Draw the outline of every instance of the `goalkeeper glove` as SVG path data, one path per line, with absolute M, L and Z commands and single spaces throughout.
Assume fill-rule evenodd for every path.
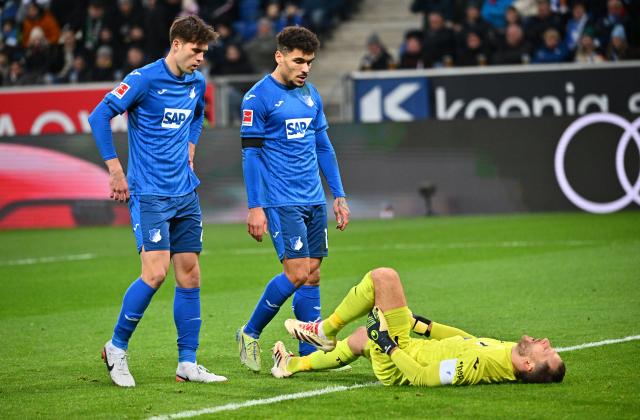
M 385 354 L 390 355 L 393 350 L 397 347 L 397 343 L 388 335 L 388 327 L 381 311 L 376 307 L 374 307 L 367 317 L 367 331 L 368 337 L 378 345 Z

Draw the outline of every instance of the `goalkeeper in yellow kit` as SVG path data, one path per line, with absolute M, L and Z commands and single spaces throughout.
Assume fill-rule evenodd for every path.
M 290 319 L 285 322 L 285 327 L 294 338 L 314 345 L 320 350 L 303 357 L 295 357 L 287 351 L 282 342 L 277 342 L 272 351 L 274 366 L 271 371 L 274 376 L 280 378 L 287 377 L 299 372 L 338 368 L 351 363 L 362 355 L 370 360 L 376 377 L 385 385 L 414 385 L 419 386 L 464 385 L 520 381 L 531 383 L 562 382 L 566 367 L 557 352 L 552 348 L 548 339 L 534 339 L 525 335 L 518 343 L 486 338 L 479 338 L 459 329 L 437 323 L 412 313 L 408 307 L 399 276 L 395 270 L 388 268 L 378 268 L 366 274 L 360 283 L 353 287 L 330 316 L 321 322 L 306 322 Z M 360 327 L 345 340 L 336 341 L 337 334 L 345 325 L 368 313 L 367 328 Z M 411 331 L 429 339 L 409 337 Z

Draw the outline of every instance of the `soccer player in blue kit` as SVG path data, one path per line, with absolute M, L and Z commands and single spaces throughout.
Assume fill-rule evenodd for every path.
M 248 233 L 258 242 L 268 231 L 284 270 L 268 283 L 249 320 L 236 333 L 241 363 L 257 373 L 261 368 L 261 353 L 258 340 L 263 329 L 274 317 L 283 303 L 292 295 L 294 315 L 301 321 L 320 320 L 320 267 L 323 257 L 328 256 L 326 201 L 319 173 L 322 172 L 334 197 L 333 209 L 339 230 L 344 230 L 349 222 L 349 211 L 342 185 L 335 153 L 327 134 L 327 125 L 321 98 L 314 86 L 306 82 L 319 42 L 315 34 L 303 27 L 286 27 L 277 36 L 276 69 L 253 86 L 245 96 L 242 105 L 242 123 L 241 127 L 243 170 L 248 199 L 249 214 L 247 219 Z M 299 350 L 302 356 L 316 350 L 311 344 L 301 343 Z
M 128 74 L 120 85 L 106 95 L 90 115 L 89 120 L 99 151 L 109 170 L 111 197 L 120 202 L 128 201 L 133 229 L 142 266 L 141 274 L 125 292 L 120 313 L 112 337 L 104 346 L 102 355 L 113 382 L 120 387 L 135 387 L 135 380 L 129 371 L 126 352 L 130 338 L 155 293 L 164 281 L 172 260 L 175 273 L 174 319 L 177 331 L 178 361 L 175 380 L 207 383 L 225 381 L 226 377 L 213 374 L 195 361 L 201 324 L 200 309 L 200 281 L 199 254 L 202 249 L 202 225 L 200 205 L 196 191 L 199 181 L 193 170 L 193 157 L 203 125 L 205 80 L 202 74 L 196 71 L 210 42 L 217 38 L 217 33 L 198 17 L 188 16 L 175 19 L 170 29 L 170 49 L 167 56 Z M 129 154 L 128 171 L 126 177 L 113 145 L 110 119 L 128 111 L 128 134 Z

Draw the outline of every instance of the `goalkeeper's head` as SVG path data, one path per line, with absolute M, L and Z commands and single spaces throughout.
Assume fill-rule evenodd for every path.
M 541 383 L 562 382 L 565 375 L 565 365 L 558 353 L 551 345 L 550 341 L 546 338 L 540 339 L 536 339 L 525 335 L 514 348 L 512 354 L 512 359 L 515 369 L 516 377 L 523 382 L 528 383 Z

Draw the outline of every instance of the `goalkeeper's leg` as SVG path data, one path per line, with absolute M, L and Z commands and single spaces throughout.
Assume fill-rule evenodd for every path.
M 350 336 L 347 339 L 338 341 L 334 350 L 329 352 L 317 351 L 302 357 L 289 357 L 286 363 L 286 368 L 287 376 L 300 372 L 309 371 L 315 371 L 333 369 L 350 364 L 356 360 L 363 354 L 364 348 L 367 342 L 366 330 L 363 328 L 359 328 Z

